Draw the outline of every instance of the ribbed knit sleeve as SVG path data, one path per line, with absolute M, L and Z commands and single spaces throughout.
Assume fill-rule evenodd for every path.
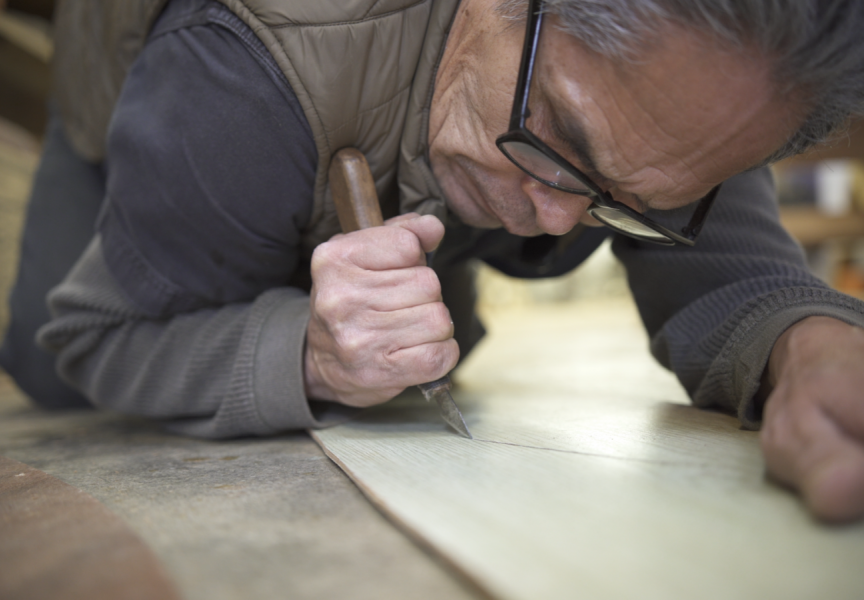
M 721 408 L 736 413 L 746 428 L 758 428 L 761 418 L 761 399 L 756 397 L 770 353 L 777 338 L 793 324 L 809 316 L 829 316 L 864 328 L 864 303 L 833 290 L 809 271 L 801 249 L 780 226 L 772 176 L 767 168 L 734 177 L 724 184 L 695 247 L 662 247 L 641 243 L 618 236 L 612 248 L 626 267 L 630 285 L 651 340 L 651 352 L 665 366 L 673 370 L 697 406 Z M 692 206 L 662 217 L 680 224 L 689 216 Z
M 302 367 L 306 324 L 308 320 L 308 297 L 300 289 L 274 288 L 260 295 L 254 302 L 230 304 L 218 308 L 195 311 L 164 320 L 151 319 L 129 301 L 106 267 L 98 235 L 64 282 L 48 298 L 55 319 L 39 331 L 39 343 L 58 354 L 58 370 L 65 380 L 84 393 L 95 405 L 125 413 L 169 420 L 169 428 L 182 434 L 219 438 L 251 434 L 264 435 L 292 429 L 324 426 L 347 417 L 349 409 L 327 403 L 315 403 L 322 410 L 315 416 L 304 394 Z
M 310 403 L 304 395 L 303 356 L 309 309 L 308 266 L 299 255 L 300 232 L 309 220 L 317 156 L 310 130 L 294 93 L 256 35 L 224 6 L 209 0 L 170 1 L 127 78 L 113 115 L 107 143 L 106 196 L 95 239 L 68 277 L 50 294 L 49 303 L 55 319 L 40 331 L 39 343 L 57 354 L 59 374 L 98 406 L 163 420 L 175 431 L 205 437 L 270 434 L 287 430 L 321 426 L 339 419 L 342 408 L 329 403 Z

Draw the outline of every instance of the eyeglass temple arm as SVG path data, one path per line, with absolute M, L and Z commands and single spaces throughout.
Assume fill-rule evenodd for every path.
M 687 226 L 682 229 L 682 234 L 688 239 L 693 240 L 698 236 L 706 220 L 708 214 L 719 191 L 722 184 L 718 184 L 700 201 Z
M 526 36 L 531 36 L 531 44 L 523 44 L 523 50 L 517 82 L 517 86 L 514 96 L 514 103 L 511 114 L 509 128 L 511 130 L 523 127 L 527 116 L 526 111 L 531 80 L 533 75 L 534 59 L 539 39 L 539 32 L 542 21 L 542 1 L 532 0 L 529 4 L 529 9 L 527 17 Z

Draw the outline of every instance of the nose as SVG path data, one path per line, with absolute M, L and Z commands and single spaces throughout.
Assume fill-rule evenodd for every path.
M 570 231 L 581 219 L 591 202 L 587 197 L 560 191 L 550 187 L 532 178 L 526 176 L 522 182 L 523 192 L 527 195 L 534 207 L 536 226 L 545 233 L 553 235 L 563 235 Z

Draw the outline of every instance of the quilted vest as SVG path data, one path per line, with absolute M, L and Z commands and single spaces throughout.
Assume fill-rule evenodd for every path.
M 307 252 L 340 231 L 326 175 L 333 153 L 346 145 L 357 147 L 368 157 L 385 217 L 412 211 L 444 217 L 446 212 L 442 194 L 432 174 L 427 157 L 428 118 L 437 67 L 459 0 L 220 0 L 259 36 L 293 88 L 312 130 L 318 154 L 318 161 L 312 217 L 301 242 Z M 55 37 L 55 95 L 69 140 L 80 154 L 93 162 L 103 160 L 109 120 L 127 72 L 145 43 L 148 32 L 167 0 L 62 0 L 57 10 Z

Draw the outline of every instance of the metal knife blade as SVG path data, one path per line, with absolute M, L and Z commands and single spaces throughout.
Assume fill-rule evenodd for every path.
M 469 439 L 473 438 L 462 415 L 450 393 L 451 382 L 449 376 L 446 376 L 433 382 L 418 385 L 423 393 L 426 400 L 430 401 L 434 399 L 437 403 L 442 417 L 455 431 Z

